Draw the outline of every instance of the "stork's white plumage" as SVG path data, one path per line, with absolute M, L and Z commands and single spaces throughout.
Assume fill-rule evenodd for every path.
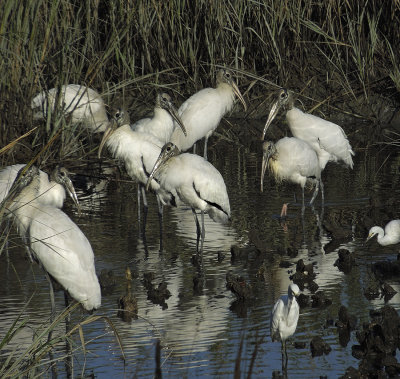
M 184 136 L 186 136 L 186 132 L 185 127 L 179 116 L 170 96 L 164 92 L 157 95 L 157 97 L 153 117 L 141 119 L 130 126 L 133 131 L 150 134 L 156 137 L 163 145 L 171 140 L 170 139 L 175 127 L 177 127 Z
M 38 198 L 37 199 L 41 204 L 55 207 L 62 208 L 66 195 L 66 191 L 71 197 L 78 208 L 79 209 L 78 199 L 72 182 L 69 177 L 69 174 L 66 168 L 57 166 L 52 172 L 49 179 L 48 174 L 41 170 L 40 171 Z M 18 173 L 26 164 L 16 164 L 14 165 L 8 166 L 0 170 L 0 203 L 7 196 L 12 185 Z
M 204 158 L 207 159 L 207 141 L 219 124 L 222 118 L 226 114 L 233 108 L 235 98 L 235 94 L 243 104 L 246 110 L 246 104 L 234 79 L 230 70 L 222 69 L 217 72 L 217 84 L 216 88 L 206 88 L 201 90 L 190 97 L 179 107 L 178 113 L 187 131 L 187 136 L 184 136 L 181 131 L 176 128 L 172 134 L 170 141 L 176 145 L 181 151 L 185 151 L 192 147 L 198 140 L 205 138 L 204 154 Z
M 298 138 L 308 143 L 317 153 L 321 170 L 323 170 L 329 161 L 343 161 L 349 168 L 353 168 L 353 162 L 352 157 L 354 153 L 343 129 L 338 125 L 314 115 L 306 113 L 295 107 L 294 102 L 293 94 L 286 89 L 282 88 L 277 93 L 276 99 L 273 104 L 263 131 L 262 140 L 268 128 L 278 112 L 280 108 L 286 109 L 286 118 L 290 129 L 294 137 Z
M 314 193 L 310 201 L 311 205 L 314 201 L 321 186 L 322 197 L 324 197 L 323 186 L 321 178 L 321 169 L 319 165 L 319 161 L 316 153 L 309 144 L 295 137 L 284 137 L 275 143 L 268 141 L 263 142 L 263 157 L 261 175 L 261 191 L 263 191 L 263 182 L 266 169 L 269 167 L 275 177 L 278 181 L 286 180 L 300 185 L 302 189 L 303 209 L 304 211 L 304 189 L 307 181 L 311 181 L 315 186 Z
M 230 219 L 230 207 L 229 200 L 224 180 L 218 170 L 210 163 L 203 158 L 197 155 L 188 153 L 180 153 L 179 149 L 172 143 L 167 143 L 163 148 L 148 180 L 147 187 L 151 185 L 151 181 L 153 177 L 157 178 L 162 188 L 170 193 L 175 200 L 176 204 L 182 203 L 188 206 L 190 206 L 195 216 L 199 239 L 200 232 L 196 214 L 196 210 L 206 213 L 216 222 L 225 223 Z M 201 233 L 203 243 L 205 231 L 203 222 Z
M 37 260 L 47 273 L 63 287 L 69 293 L 72 298 L 81 303 L 84 308 L 89 311 L 99 308 L 101 304 L 101 295 L 100 286 L 96 275 L 93 251 L 89 242 L 77 225 L 63 212 L 58 208 L 42 204 L 38 200 L 40 185 L 40 174 L 38 169 L 33 166 L 23 174 L 19 174 L 10 191 L 12 195 L 12 202 L 8 205 L 10 212 L 14 215 L 20 235 L 28 244 L 33 257 Z
M 65 115 L 70 115 L 72 124 L 82 123 L 87 126 L 91 131 L 96 133 L 100 132 L 104 132 L 108 125 L 109 121 L 104 102 L 100 94 L 96 91 L 83 85 L 73 84 L 60 86 L 60 90 L 55 88 L 41 92 L 32 99 L 31 108 L 35 111 L 34 118 L 39 119 L 46 119 L 50 108 L 51 112 L 55 111 L 57 101 Z

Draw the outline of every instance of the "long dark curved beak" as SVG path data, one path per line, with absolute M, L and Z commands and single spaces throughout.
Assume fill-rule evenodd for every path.
M 98 158 L 101 158 L 101 153 L 105 144 L 108 139 L 113 133 L 115 130 L 115 126 L 116 120 L 114 119 L 112 119 L 108 127 L 105 131 L 99 147 L 98 152 Z
M 172 103 L 169 103 L 168 105 L 168 109 L 167 109 L 170 114 L 177 123 L 181 129 L 186 138 L 187 136 L 187 132 L 183 122 L 178 113 L 176 109 Z
M 268 128 L 277 114 L 281 106 L 279 103 L 279 101 L 276 101 L 272 106 L 267 120 L 263 130 L 262 138 L 260 139 L 264 140 L 266 132 Z
M 81 211 L 81 207 L 73 184 L 70 178 L 65 178 L 64 183 L 66 190 L 69 195 L 73 201 L 77 208 L 80 215 Z
M 239 99 L 243 105 L 245 111 L 247 111 L 247 106 L 245 101 L 237 85 L 233 80 L 231 84 L 232 84 L 233 90 L 236 95 Z
M 162 151 L 159 156 L 150 174 L 146 184 L 146 191 L 148 191 L 150 187 L 151 181 L 153 180 L 154 176 L 159 170 L 163 165 L 167 159 Z
M 263 184 L 265 173 L 269 166 L 269 161 L 271 154 L 270 152 L 265 152 L 264 151 L 263 156 L 261 171 L 261 192 L 263 192 Z

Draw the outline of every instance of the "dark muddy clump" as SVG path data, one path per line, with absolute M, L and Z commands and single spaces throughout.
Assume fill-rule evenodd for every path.
M 397 257 L 397 260 L 389 261 L 387 260 L 375 262 L 372 267 L 372 270 L 376 277 L 380 280 L 384 280 L 400 276 L 400 253 Z
M 359 367 L 358 371 L 362 377 L 386 377 L 385 372 L 389 376 L 398 376 L 400 373 L 400 365 L 397 361 L 396 356 L 396 351 L 400 346 L 400 318 L 395 309 L 390 306 L 386 305 L 379 310 L 371 312 L 371 322 L 364 324 L 362 330 L 355 334 L 360 345 L 352 345 L 352 354 L 355 358 L 360 359 Z
M 116 279 L 112 270 L 109 270 L 103 269 L 100 274 L 99 277 L 99 281 L 101 289 L 102 295 L 107 295 L 112 293 L 116 285 Z
M 355 330 L 355 329 L 357 325 L 357 318 L 355 315 L 349 314 L 347 309 L 345 306 L 341 305 L 338 312 L 338 320 L 336 326 L 340 328 L 346 328 L 350 330 L 350 331 Z
M 325 342 L 321 337 L 317 336 L 318 337 L 313 337 L 313 338 L 310 343 L 310 348 L 312 356 L 313 357 L 320 356 L 324 354 L 326 355 L 330 353 L 331 349 L 330 345 Z
M 382 295 L 384 296 L 385 302 L 391 299 L 397 292 L 397 291 L 393 289 L 393 287 L 386 283 L 383 283 L 381 286 Z
M 338 269 L 346 274 L 350 273 L 352 269 L 355 264 L 355 260 L 354 256 L 351 252 L 346 249 L 339 249 L 338 254 L 338 259 L 335 261 L 334 266 L 338 267 Z
M 302 293 L 299 293 L 301 294 L 297 297 L 297 301 L 298 303 L 300 308 L 304 308 L 309 306 L 310 304 L 310 296 L 306 295 Z
M 126 289 L 125 294 L 118 299 L 117 303 L 118 309 L 117 316 L 126 322 L 131 322 L 132 319 L 137 319 L 138 306 L 137 305 L 137 299 L 132 294 L 131 290 L 132 276 L 129 267 L 127 267 L 125 272 L 126 282 Z
M 302 349 L 306 348 L 306 342 L 301 342 L 295 341 L 294 344 L 295 349 Z
M 243 277 L 234 275 L 229 272 L 226 275 L 226 288 L 228 289 L 236 296 L 237 300 L 242 301 L 249 300 L 249 299 L 253 298 L 253 291 L 251 285 L 248 284 Z
M 294 283 L 298 285 L 302 291 L 307 286 L 310 292 L 314 292 L 318 289 L 318 285 L 314 280 L 316 276 L 314 272 L 313 263 L 305 264 L 301 258 L 296 264 L 296 271 L 290 278 Z
M 361 376 L 358 370 L 355 368 L 351 366 L 347 368 L 345 373 L 344 375 L 339 378 L 341 379 L 361 379 Z
M 338 315 L 338 319 L 336 323 L 337 328 L 339 337 L 339 342 L 342 347 L 346 347 L 350 339 L 350 332 L 356 328 L 357 324 L 357 316 L 349 314 L 347 308 L 343 305 L 339 308 Z
M 376 281 L 370 281 L 369 285 L 364 290 L 364 296 L 369 300 L 371 300 L 379 297 L 380 295 L 380 284 Z
M 198 295 L 202 295 L 203 294 L 203 290 L 205 286 L 205 278 L 203 273 L 201 272 L 197 273 L 193 276 L 193 290 L 194 294 Z
M 344 243 L 349 241 L 352 237 L 352 232 L 351 228 L 352 220 L 344 217 L 346 216 L 335 214 L 328 214 L 326 218 L 323 222 L 323 227 L 327 233 L 331 240 L 328 244 L 324 246 L 325 253 L 330 253 L 337 249 L 340 245 Z
M 117 317 L 121 318 L 123 321 L 127 322 L 131 322 L 133 318 L 134 319 L 136 319 L 139 317 L 137 316 L 138 310 L 137 299 L 130 293 L 119 298 L 117 304 L 118 308 Z
M 318 291 L 318 292 L 312 295 L 311 297 L 312 301 L 311 306 L 314 308 L 324 308 L 331 305 L 332 304 L 332 300 L 326 297 L 324 293 L 322 291 Z
M 247 261 L 252 257 L 259 255 L 260 252 L 254 247 L 252 246 L 248 246 L 242 247 L 238 245 L 232 245 L 231 248 L 231 263 L 234 264 L 238 262 L 239 261 Z
M 166 301 L 171 295 L 170 291 L 167 289 L 167 285 L 165 281 L 160 282 L 158 286 L 159 287 L 155 287 L 152 282 L 155 276 L 153 272 L 149 272 L 144 274 L 143 284 L 147 290 L 147 295 L 149 300 L 151 300 L 154 304 L 158 304 L 164 309 L 168 308 Z

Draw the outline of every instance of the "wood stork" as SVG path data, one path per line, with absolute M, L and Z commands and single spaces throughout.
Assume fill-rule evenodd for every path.
M 76 224 L 63 212 L 58 208 L 43 204 L 39 202 L 40 180 L 40 173 L 37 167 L 32 166 L 27 170 L 21 169 L 10 191 L 7 205 L 10 211 L 15 217 L 19 232 L 22 238 L 28 242 L 29 248 L 33 257 L 44 269 L 49 280 L 53 315 L 55 310 L 54 295 L 50 277 L 57 281 L 72 298 L 81 303 L 84 308 L 89 311 L 99 308 L 101 304 L 101 294 L 100 287 L 95 270 L 94 255 L 90 243 Z
M 44 171 L 40 170 L 40 174 L 39 181 L 40 181 L 37 201 L 44 205 L 55 206 L 53 207 L 62 208 L 67 192 L 70 196 L 79 210 L 79 202 L 72 182 L 69 176 L 68 170 L 64 167 L 57 165 L 50 175 L 50 181 L 48 175 Z M 0 174 L 0 203 L 8 194 L 9 190 L 14 182 L 18 173 L 26 164 L 15 164 L 1 169 Z
M 81 123 L 85 125 L 95 133 L 104 132 L 108 125 L 109 121 L 104 102 L 99 93 L 92 89 L 82 85 L 74 84 L 60 86 L 60 89 L 54 88 L 47 90 L 41 92 L 32 99 L 31 104 L 31 108 L 35 111 L 34 116 L 35 119 L 44 119 L 48 116 L 48 111 L 53 112 L 57 108 L 56 101 L 61 108 L 65 115 L 70 115 L 72 124 Z
M 267 130 L 273 120 L 282 106 L 286 111 L 286 118 L 293 136 L 302 140 L 310 144 L 317 153 L 321 170 L 324 169 L 328 161 L 343 161 L 348 167 L 353 168 L 353 163 L 352 156 L 354 153 L 348 140 L 346 135 L 340 126 L 316 116 L 303 112 L 294 106 L 294 101 L 293 94 L 285 88 L 281 88 L 277 93 L 276 99 L 273 104 L 263 131 L 262 139 L 264 139 Z
M 187 135 L 185 127 L 179 116 L 170 96 L 166 93 L 161 93 L 157 95 L 156 102 L 154 109 L 154 113 L 152 118 L 145 118 L 138 121 L 131 125 L 131 129 L 134 131 L 152 134 L 164 144 L 170 141 L 171 136 L 176 124 L 179 125 L 181 131 L 185 136 Z
M 397 220 L 393 220 L 386 224 L 385 229 L 381 227 L 377 226 L 372 227 L 369 232 L 366 242 L 372 238 L 377 235 L 377 241 L 381 246 L 385 246 L 400 243 L 400 219 L 395 219 Z
M 155 137 L 151 134 L 132 131 L 129 122 L 129 114 L 122 110 L 118 110 L 115 114 L 108 128 L 105 132 L 100 145 L 98 154 L 100 158 L 105 143 L 113 156 L 123 161 L 127 172 L 130 177 L 137 181 L 143 196 L 145 211 L 145 216 L 147 212 L 147 202 L 144 187 L 148 182 L 149 175 L 160 154 L 162 143 Z M 152 191 L 156 193 L 159 208 L 160 226 L 160 250 L 162 247 L 161 239 L 162 231 L 162 219 L 163 205 L 169 204 L 173 204 L 173 199 L 168 191 L 164 190 L 157 181 L 151 180 L 149 186 Z M 146 222 L 144 219 L 144 228 Z
M 310 204 L 314 202 L 320 187 L 323 200 L 324 196 L 323 186 L 321 178 L 321 169 L 319 165 L 319 161 L 316 153 L 309 144 L 295 137 L 284 137 L 276 143 L 269 141 L 263 141 L 263 156 L 261 174 L 261 193 L 263 190 L 263 184 L 265 172 L 268 167 L 278 181 L 287 180 L 300 185 L 302 189 L 302 212 L 304 212 L 304 188 L 308 180 L 314 183 L 315 188 Z M 286 213 L 281 216 L 286 216 Z
M 219 124 L 223 116 L 229 112 L 233 107 L 235 95 L 240 99 L 246 111 L 246 104 L 236 83 L 231 72 L 225 68 L 218 71 L 216 80 L 217 84 L 216 88 L 205 88 L 196 93 L 186 100 L 179 108 L 178 113 L 182 121 L 186 128 L 187 136 L 184 136 L 176 127 L 172 135 L 170 141 L 176 145 L 182 151 L 186 151 L 202 138 L 205 137 L 204 152 L 204 158 L 207 159 L 207 141 Z
M 282 351 L 282 366 L 286 368 L 288 359 L 286 348 L 286 340 L 294 334 L 296 329 L 299 317 L 299 307 L 296 298 L 300 293 L 299 287 L 295 284 L 291 283 L 288 288 L 288 295 L 285 295 L 278 299 L 275 304 L 271 313 L 270 324 L 270 331 L 272 342 L 277 341 L 281 341 Z
M 170 193 L 175 200 L 176 204 L 182 203 L 191 207 L 195 219 L 197 230 L 197 249 L 199 252 L 198 243 L 201 235 L 201 243 L 200 252 L 202 251 L 205 234 L 204 225 L 204 217 L 203 213 L 207 213 L 213 221 L 221 223 L 227 223 L 230 218 L 230 207 L 229 200 L 224 180 L 218 170 L 210 163 L 203 158 L 195 154 L 185 153 L 181 154 L 180 149 L 171 142 L 164 145 L 158 158 L 149 176 L 146 188 L 150 188 L 153 177 L 157 177 L 161 187 Z M 197 215 L 196 210 L 201 210 L 202 226 L 201 231 Z

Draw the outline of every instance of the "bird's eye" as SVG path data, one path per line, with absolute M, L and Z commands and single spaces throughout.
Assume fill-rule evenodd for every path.
M 115 117 L 118 118 L 119 118 L 121 114 L 118 110 L 115 114 Z
M 231 78 L 231 74 L 228 72 L 226 72 L 226 76 L 229 80 Z

